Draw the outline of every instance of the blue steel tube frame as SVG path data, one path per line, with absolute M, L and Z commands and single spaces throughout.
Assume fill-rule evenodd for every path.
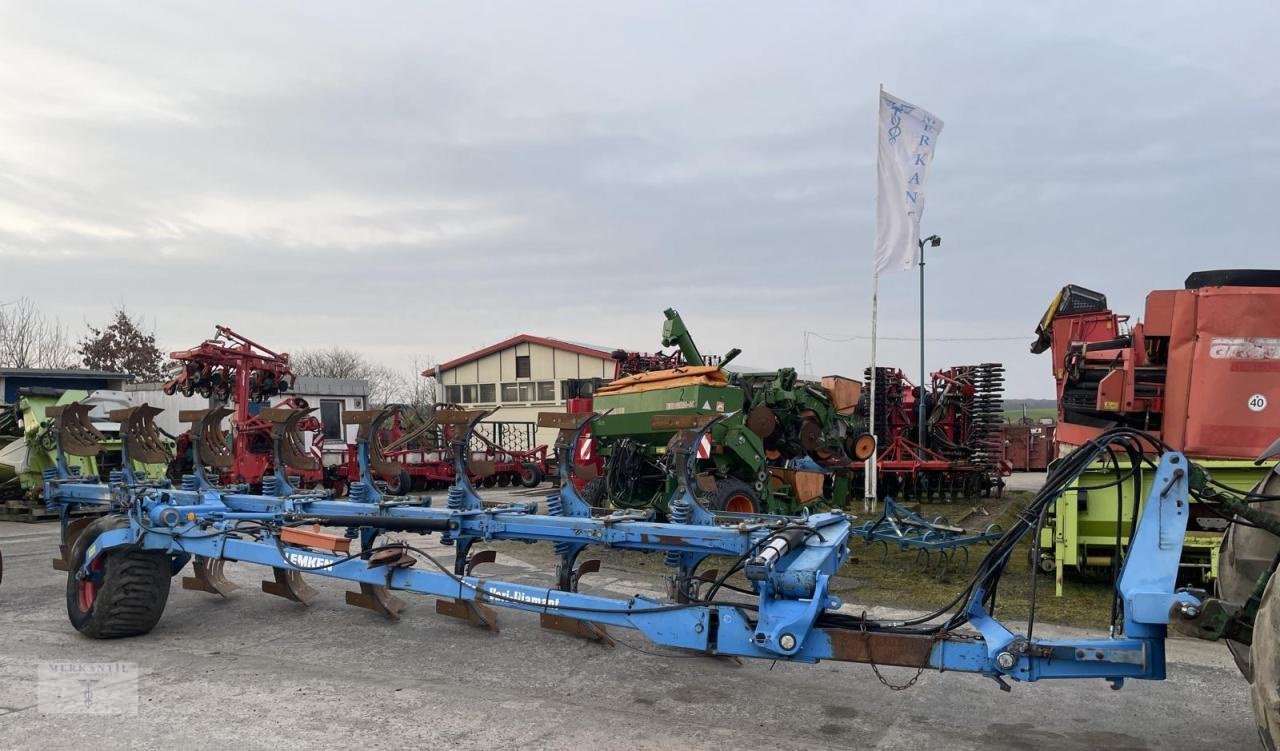
M 671 604 L 638 596 L 619 599 L 438 571 L 368 566 L 368 562 L 282 543 L 272 526 L 259 527 L 259 539 L 243 539 L 235 526 L 249 519 L 269 525 L 305 520 L 368 518 L 374 530 L 398 526 L 438 530 L 443 540 L 515 540 L 612 547 L 695 556 L 718 555 L 743 556 L 777 537 L 778 523 L 694 524 L 659 523 L 624 517 L 616 519 L 534 514 L 524 507 L 439 509 L 418 505 L 342 501 L 306 496 L 272 497 L 204 490 L 193 491 L 88 482 L 57 471 L 46 479 L 46 496 L 52 506 L 103 505 L 128 516 L 130 526 L 101 534 L 89 548 L 75 576 L 93 576 L 92 563 L 99 556 L 123 546 L 259 564 L 428 595 L 453 598 L 638 630 L 656 644 L 714 654 L 808 662 L 830 659 L 907 665 L 988 675 L 1004 685 L 1002 678 L 1027 681 L 1055 678 L 1105 678 L 1118 688 L 1125 679 L 1164 679 L 1164 639 L 1171 609 L 1200 604 L 1191 594 L 1173 591 L 1188 514 L 1188 464 L 1180 453 L 1163 455 L 1118 584 L 1124 607 L 1123 629 L 1118 637 L 1078 640 L 1025 640 L 994 619 L 982 606 L 985 593 L 978 588 L 965 605 L 972 631 L 911 635 L 886 628 L 859 630 L 819 626 L 819 616 L 842 605 L 825 587 L 847 557 L 852 518 L 837 511 L 794 521 L 815 531 L 752 579 L 758 598 L 755 614 L 739 604 Z M 921 659 L 876 658 L 874 651 L 892 640 L 913 645 Z M 575 495 L 570 482 L 561 491 Z

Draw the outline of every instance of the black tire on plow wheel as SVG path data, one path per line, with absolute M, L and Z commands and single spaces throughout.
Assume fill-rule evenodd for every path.
M 84 563 L 87 549 L 105 532 L 128 526 L 128 519 L 119 515 L 108 515 L 91 523 L 76 540 L 70 551 L 66 595 L 69 620 L 79 632 L 91 638 L 102 639 L 139 636 L 152 630 L 162 615 L 169 593 L 171 573 L 171 559 L 165 552 L 130 549 L 121 549 L 102 554 L 94 561 L 93 570 L 101 575 L 99 581 L 80 580 L 77 575 Z

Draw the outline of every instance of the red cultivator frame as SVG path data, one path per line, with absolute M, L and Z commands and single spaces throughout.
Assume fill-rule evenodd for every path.
M 409 492 L 446 488 L 456 481 L 455 463 L 451 454 L 455 426 L 438 423 L 433 417 L 418 427 L 405 431 L 398 409 L 386 426 L 370 439 L 383 461 L 374 471 L 374 476 L 385 483 L 390 495 L 403 495 Z M 506 487 L 519 484 L 531 489 L 542 483 L 551 472 L 547 445 L 533 445 L 534 429 L 531 423 L 485 422 L 478 425 L 470 443 L 471 453 L 468 463 L 472 484 L 484 487 Z M 339 496 L 345 494 L 345 487 L 359 475 L 357 444 L 349 444 L 342 464 L 337 469 L 334 481 Z M 456 409 L 455 405 L 437 404 L 432 410 Z M 514 441 L 507 434 L 522 430 L 526 434 Z
M 182 371 L 162 388 L 166 394 L 199 395 L 233 405 L 233 417 L 229 462 L 218 468 L 222 484 L 244 483 L 258 489 L 264 476 L 274 472 L 272 445 L 272 422 L 250 408 L 287 393 L 294 385 L 295 377 L 289 366 L 289 355 L 273 351 L 219 324 L 214 337 L 189 350 L 171 353 L 172 359 L 182 364 Z M 313 455 L 315 462 L 306 462 L 307 469 L 290 468 L 304 487 L 314 487 L 324 480 L 318 447 L 301 446 L 300 431 L 314 431 L 319 441 L 321 425 L 315 417 L 307 416 L 296 422 L 296 432 L 290 436 L 290 444 L 298 453 Z M 199 460 L 192 451 L 193 435 L 190 430 L 178 437 L 175 464 L 169 474 L 177 480 L 186 472 L 185 462 Z M 274 407 L 306 410 L 308 406 L 304 400 L 287 396 Z

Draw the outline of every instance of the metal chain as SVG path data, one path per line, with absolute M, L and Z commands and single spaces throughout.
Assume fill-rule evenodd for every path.
M 915 685 L 925 670 L 923 666 L 917 669 L 917 673 L 904 684 L 895 684 L 886 679 L 875 662 L 872 653 L 870 635 L 866 628 L 866 613 L 864 609 L 860 622 L 860 628 L 866 648 L 868 662 L 879 682 L 884 686 L 895 692 L 910 689 Z

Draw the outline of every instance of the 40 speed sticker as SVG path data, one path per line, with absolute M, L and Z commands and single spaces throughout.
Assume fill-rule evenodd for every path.
M 1247 405 L 1250 410 L 1254 412 L 1261 412 L 1266 409 L 1268 401 L 1265 395 L 1261 394 L 1255 394 L 1250 396 L 1247 402 Z

